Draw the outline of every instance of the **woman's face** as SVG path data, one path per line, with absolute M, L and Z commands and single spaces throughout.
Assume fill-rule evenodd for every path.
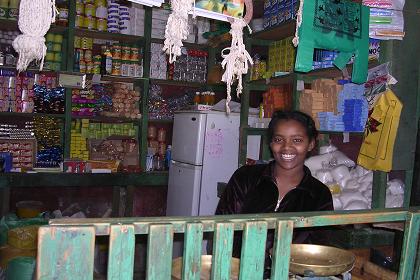
M 290 170 L 303 167 L 306 156 L 306 154 L 314 148 L 315 143 L 314 139 L 310 141 L 307 135 L 305 127 L 300 122 L 293 120 L 281 120 L 275 125 L 272 141 L 271 139 L 270 147 L 277 165 L 286 170 Z

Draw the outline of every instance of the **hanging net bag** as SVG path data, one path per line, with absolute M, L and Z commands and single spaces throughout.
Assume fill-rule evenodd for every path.
M 187 39 L 189 33 L 188 20 L 188 14 L 193 8 L 194 0 L 172 0 L 171 3 L 172 12 L 169 16 L 166 27 L 165 32 L 165 38 L 163 50 L 169 55 L 169 63 L 175 62 L 177 57 L 181 55 L 181 48 L 183 45 L 182 41 Z
M 19 55 L 16 68 L 20 72 L 25 71 L 30 63 L 34 60 L 40 63 L 40 71 L 42 71 L 44 59 L 47 50 L 44 37 L 50 27 L 51 23 L 55 22 L 55 18 L 58 12 L 55 6 L 55 0 L 20 0 L 18 27 L 22 33 L 22 34 L 16 37 L 16 38 L 13 42 L 13 47 Z

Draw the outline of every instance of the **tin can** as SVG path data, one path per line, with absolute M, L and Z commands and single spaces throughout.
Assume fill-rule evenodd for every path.
M 107 29 L 107 20 L 105 19 L 99 19 L 98 17 L 97 22 L 97 30 L 100 31 L 106 31 Z
M 92 30 L 96 29 L 96 19 L 92 17 L 89 17 L 85 16 L 84 19 L 84 27 L 90 30 Z
M 84 55 L 83 57 L 86 62 L 92 61 L 92 50 L 88 49 L 84 50 Z
M 75 22 L 75 27 L 78 28 L 82 28 L 84 25 L 84 17 L 81 15 L 76 15 Z
M 96 10 L 94 5 L 92 4 L 86 4 L 84 8 L 85 13 L 85 17 L 95 17 L 96 14 Z
M 117 60 L 121 59 L 121 45 L 118 44 L 114 44 L 112 47 L 112 55 L 113 59 L 117 59 Z
M 46 60 L 50 61 L 54 61 L 54 53 L 52 52 L 47 52 L 46 55 Z
M 60 45 L 63 41 L 63 35 L 61 34 L 55 34 L 54 37 L 53 41 L 56 43 L 60 43 Z
M 86 72 L 87 74 L 91 74 L 93 73 L 93 69 L 94 65 L 92 61 L 88 61 L 90 62 L 86 62 Z
M 121 61 L 117 59 L 113 59 L 112 68 L 112 75 L 120 76 L 121 74 Z
M 81 38 L 77 36 L 75 36 L 74 41 L 74 48 L 81 48 Z
M 81 2 L 76 2 L 76 15 L 84 15 L 84 4 Z
M 82 59 L 79 63 L 80 73 L 86 73 L 86 64 Z
M 55 34 L 51 33 L 47 33 L 46 37 L 46 41 L 49 41 L 53 42 L 54 40 Z
M 131 58 L 131 48 L 129 46 L 125 45 L 123 45 L 121 49 L 122 50 L 121 59 L 124 60 L 130 60 Z
M 54 42 L 52 49 L 54 52 L 61 52 L 61 44 L 55 43 Z
M 57 62 L 61 62 L 62 60 L 62 56 L 61 52 L 55 52 L 54 55 L 54 61 Z

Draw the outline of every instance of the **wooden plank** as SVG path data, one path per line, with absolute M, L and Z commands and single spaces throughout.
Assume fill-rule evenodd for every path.
M 363 210 L 341 211 L 306 212 L 286 213 L 280 213 L 274 216 L 271 214 L 245 215 L 208 216 L 199 218 L 203 226 L 203 232 L 213 232 L 216 223 L 228 220 L 235 221 L 234 230 L 243 230 L 243 223 L 250 219 L 266 220 L 270 229 L 276 228 L 278 219 L 294 221 L 294 228 L 327 226 L 332 225 L 361 224 L 368 223 L 398 222 L 406 220 L 407 214 L 407 210 L 385 209 L 379 210 Z M 116 222 L 114 218 L 100 218 L 98 219 L 59 219 L 50 221 L 50 225 L 94 225 L 96 230 L 96 235 L 109 235 L 109 225 Z M 149 230 L 149 224 L 157 221 L 155 217 L 128 217 L 124 218 L 118 218 L 118 222 L 124 224 L 134 224 L 135 228 L 135 234 L 148 234 Z M 171 223 L 173 226 L 174 233 L 183 233 L 185 230 L 185 224 L 189 222 L 196 222 L 198 217 L 159 217 L 160 223 Z M 420 207 L 410 207 L 410 211 L 420 210 Z
M 59 280 L 63 279 L 84 280 L 89 280 L 93 279 L 94 252 L 95 234 L 94 227 L 54 226 L 44 226 L 39 228 L 38 238 L 37 280 L 48 280 L 52 279 Z
M 413 277 L 417 251 L 419 250 L 418 245 L 420 225 L 420 213 L 408 213 L 408 219 L 406 223 L 403 245 L 401 256 L 400 265 L 400 269 L 398 275 L 398 280 L 414 279 Z
M 152 224 L 149 228 L 148 242 L 147 253 L 147 257 L 146 280 L 167 280 L 171 278 L 172 261 L 173 241 L 173 226 L 170 224 Z
M 231 264 L 232 253 L 233 239 L 234 227 L 233 223 L 227 222 L 224 222 L 215 224 L 215 228 L 213 242 L 213 256 L 212 263 L 211 280 L 230 280 Z
M 372 198 L 372 209 L 376 209 L 385 208 L 386 187 L 387 179 L 387 173 L 378 171 L 374 171 L 373 174 Z
M 267 234 L 267 223 L 263 221 L 254 221 L 246 223 L 242 238 L 243 240 L 241 254 L 240 269 L 239 280 L 258 279 L 262 279 L 264 272 L 265 253 Z
M 200 223 L 187 223 L 186 228 L 184 243 L 183 265 L 182 272 L 182 279 L 196 280 L 200 280 L 201 266 L 201 258 L 202 250 L 201 246 L 203 239 L 203 225 Z
M 112 225 L 110 234 L 109 243 L 108 266 L 107 279 L 112 280 L 132 279 L 133 277 L 135 244 L 134 225 Z
M 290 249 L 291 244 L 292 240 L 293 228 L 293 221 L 278 221 L 276 230 L 275 235 L 275 240 L 273 250 L 272 268 L 271 275 L 271 280 L 281 280 L 288 279 L 289 271 Z
M 10 187 L 0 187 L 0 203 L 1 201 L 0 210 L 0 218 L 8 213 L 9 213 L 10 207 Z

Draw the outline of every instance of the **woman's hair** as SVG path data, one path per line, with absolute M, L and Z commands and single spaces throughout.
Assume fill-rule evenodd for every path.
M 310 141 L 315 140 L 318 135 L 318 132 L 316 128 L 314 120 L 308 115 L 300 111 L 284 111 L 280 110 L 274 112 L 271 120 L 269 124 L 267 134 L 268 138 L 267 139 L 268 143 L 271 143 L 273 136 L 275 127 L 279 121 L 288 120 L 294 120 L 302 124 L 305 129 L 306 129 L 306 133 Z

